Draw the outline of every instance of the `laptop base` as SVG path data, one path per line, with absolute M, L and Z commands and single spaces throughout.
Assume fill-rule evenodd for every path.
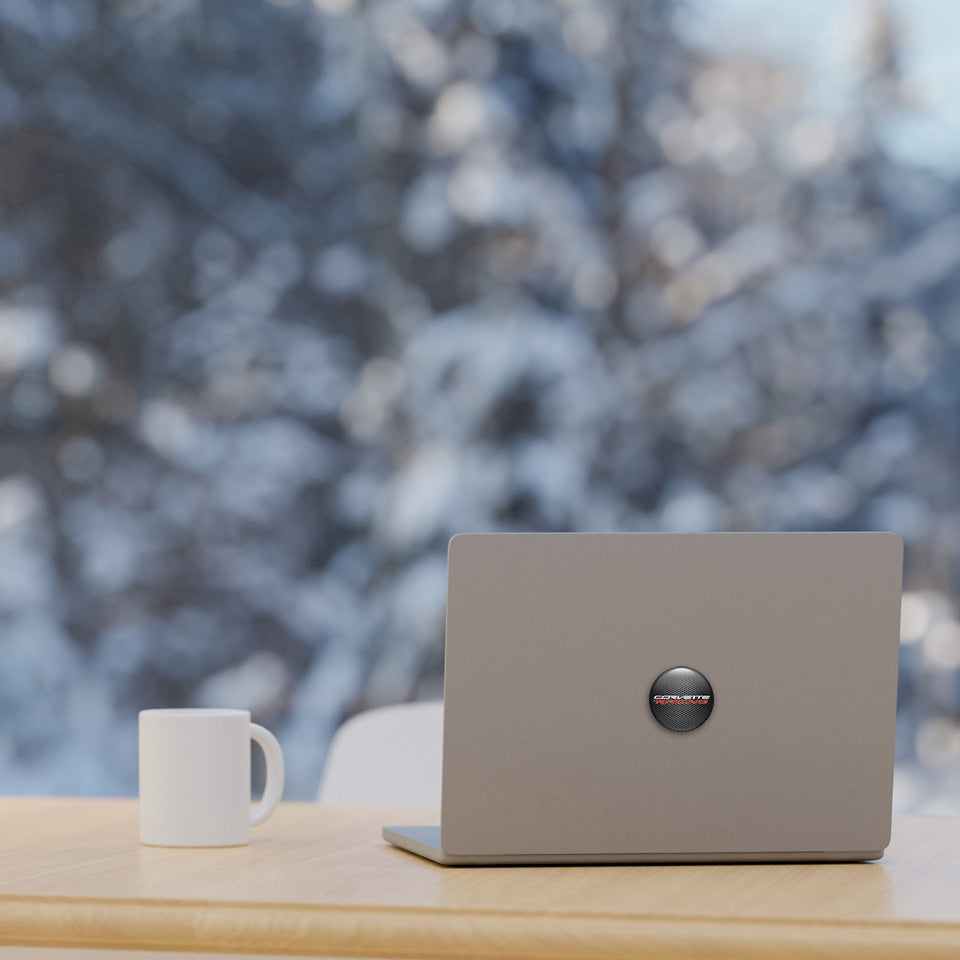
M 565 865 L 584 864 L 651 864 L 720 863 L 854 862 L 876 860 L 883 856 L 883 851 L 827 851 L 724 853 L 573 854 L 461 855 L 448 854 L 440 847 L 440 826 L 435 826 L 383 827 L 382 837 L 393 845 L 442 865 L 451 866 Z

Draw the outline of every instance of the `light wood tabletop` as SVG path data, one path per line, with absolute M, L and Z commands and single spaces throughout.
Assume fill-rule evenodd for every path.
M 644 957 L 960 957 L 960 818 L 904 818 L 895 822 L 893 842 L 883 862 L 866 864 L 625 866 L 443 868 L 383 844 L 379 830 L 384 823 L 436 823 L 437 811 L 285 804 L 246 847 L 184 850 L 141 847 L 137 841 L 136 801 L 0 798 L 0 945 L 28 946 L 385 957 L 507 958 Z

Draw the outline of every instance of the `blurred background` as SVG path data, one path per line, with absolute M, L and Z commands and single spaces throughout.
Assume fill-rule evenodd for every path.
M 289 761 L 289 798 L 313 797 L 332 730 L 358 709 L 441 694 L 446 541 L 456 531 L 893 529 L 907 542 L 895 795 L 898 811 L 960 813 L 960 138 L 960 5 L 944 0 L 871 2 L 726 0 L 276 0 L 0 0 L 0 793 L 135 794 L 137 709 L 150 706 L 242 705 L 279 734 Z

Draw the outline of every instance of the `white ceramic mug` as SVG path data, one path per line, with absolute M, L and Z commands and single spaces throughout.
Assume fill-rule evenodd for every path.
M 249 842 L 250 827 L 263 822 L 275 811 L 281 799 L 284 783 L 284 763 L 279 741 L 266 729 L 250 722 L 249 711 L 220 709 L 153 709 L 139 712 L 140 842 L 145 844 L 176 847 L 241 845 Z M 250 739 L 260 744 L 266 759 L 266 780 L 263 798 L 251 814 L 251 786 Z

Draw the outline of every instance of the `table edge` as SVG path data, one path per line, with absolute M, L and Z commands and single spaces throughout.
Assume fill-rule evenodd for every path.
M 8 896 L 0 898 L 0 944 L 14 946 L 118 948 L 306 954 L 362 957 L 529 958 L 533 957 L 662 958 L 665 951 L 695 952 L 700 957 L 747 957 L 767 951 L 785 959 L 823 956 L 828 951 L 850 957 L 939 957 L 948 952 L 960 953 L 960 924 L 895 920 L 861 921 L 764 918 L 747 920 L 739 918 L 537 912 L 331 905 L 185 901 L 144 901 Z

